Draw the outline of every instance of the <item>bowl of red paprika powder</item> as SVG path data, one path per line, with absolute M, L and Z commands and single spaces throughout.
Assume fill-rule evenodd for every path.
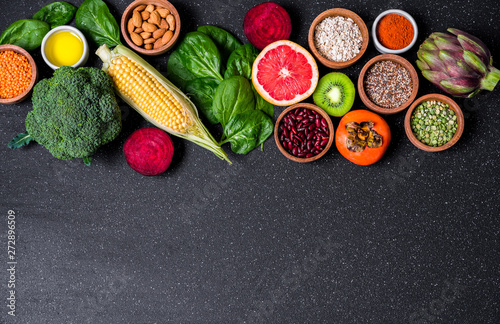
M 381 13 L 374 21 L 372 29 L 372 36 L 375 47 L 381 54 L 400 54 L 409 50 L 415 43 L 417 39 L 418 33 L 417 25 L 413 17 L 403 10 L 395 9 L 391 9 Z

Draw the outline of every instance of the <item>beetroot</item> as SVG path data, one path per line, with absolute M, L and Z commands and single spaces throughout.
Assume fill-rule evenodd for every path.
M 289 37 L 292 29 L 290 16 L 284 8 L 273 2 L 265 2 L 254 7 L 247 12 L 244 19 L 244 33 L 252 45 L 261 50 L 268 45 L 279 40 L 287 40 Z
M 158 175 L 166 171 L 172 160 L 174 150 L 172 141 L 167 133 L 157 128 L 142 128 L 131 134 L 124 144 L 124 152 L 127 163 L 132 169 L 145 176 L 151 176 Z

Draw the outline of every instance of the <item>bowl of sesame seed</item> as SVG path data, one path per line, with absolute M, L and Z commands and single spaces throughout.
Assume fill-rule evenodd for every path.
M 348 67 L 352 65 L 359 60 L 366 50 L 369 42 L 369 33 L 366 25 L 363 20 L 355 13 L 349 10 L 341 8 L 334 8 L 323 12 L 315 18 L 310 27 L 308 37 L 308 43 L 312 53 L 321 63 L 327 67 L 334 69 L 340 69 Z
M 417 72 L 410 62 L 400 56 L 392 54 L 383 54 L 375 57 L 368 61 L 362 69 L 359 75 L 357 86 L 359 95 L 364 104 L 370 109 L 381 114 L 395 114 L 405 109 L 415 100 L 419 86 L 419 81 Z
M 38 76 L 36 64 L 31 55 L 25 50 L 19 46 L 5 44 L 7 45 L 0 45 L 0 84 L 3 84 L 0 88 L 0 104 L 15 104 L 24 100 L 29 96 Z

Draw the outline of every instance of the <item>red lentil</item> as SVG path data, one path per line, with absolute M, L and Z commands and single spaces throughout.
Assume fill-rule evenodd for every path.
M 26 90 L 30 83 L 32 75 L 32 71 L 31 66 L 27 58 L 21 54 L 16 53 L 10 50 L 0 52 L 0 99 L 9 99 L 18 96 Z

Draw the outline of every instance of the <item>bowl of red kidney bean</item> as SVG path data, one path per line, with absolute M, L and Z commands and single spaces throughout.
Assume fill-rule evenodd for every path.
M 298 103 L 287 108 L 281 113 L 276 122 L 274 135 L 277 146 L 283 155 L 293 161 L 303 163 L 310 162 L 318 159 L 324 155 L 330 148 L 333 142 L 334 136 L 334 126 L 328 114 L 322 109 L 315 105 L 307 103 Z

